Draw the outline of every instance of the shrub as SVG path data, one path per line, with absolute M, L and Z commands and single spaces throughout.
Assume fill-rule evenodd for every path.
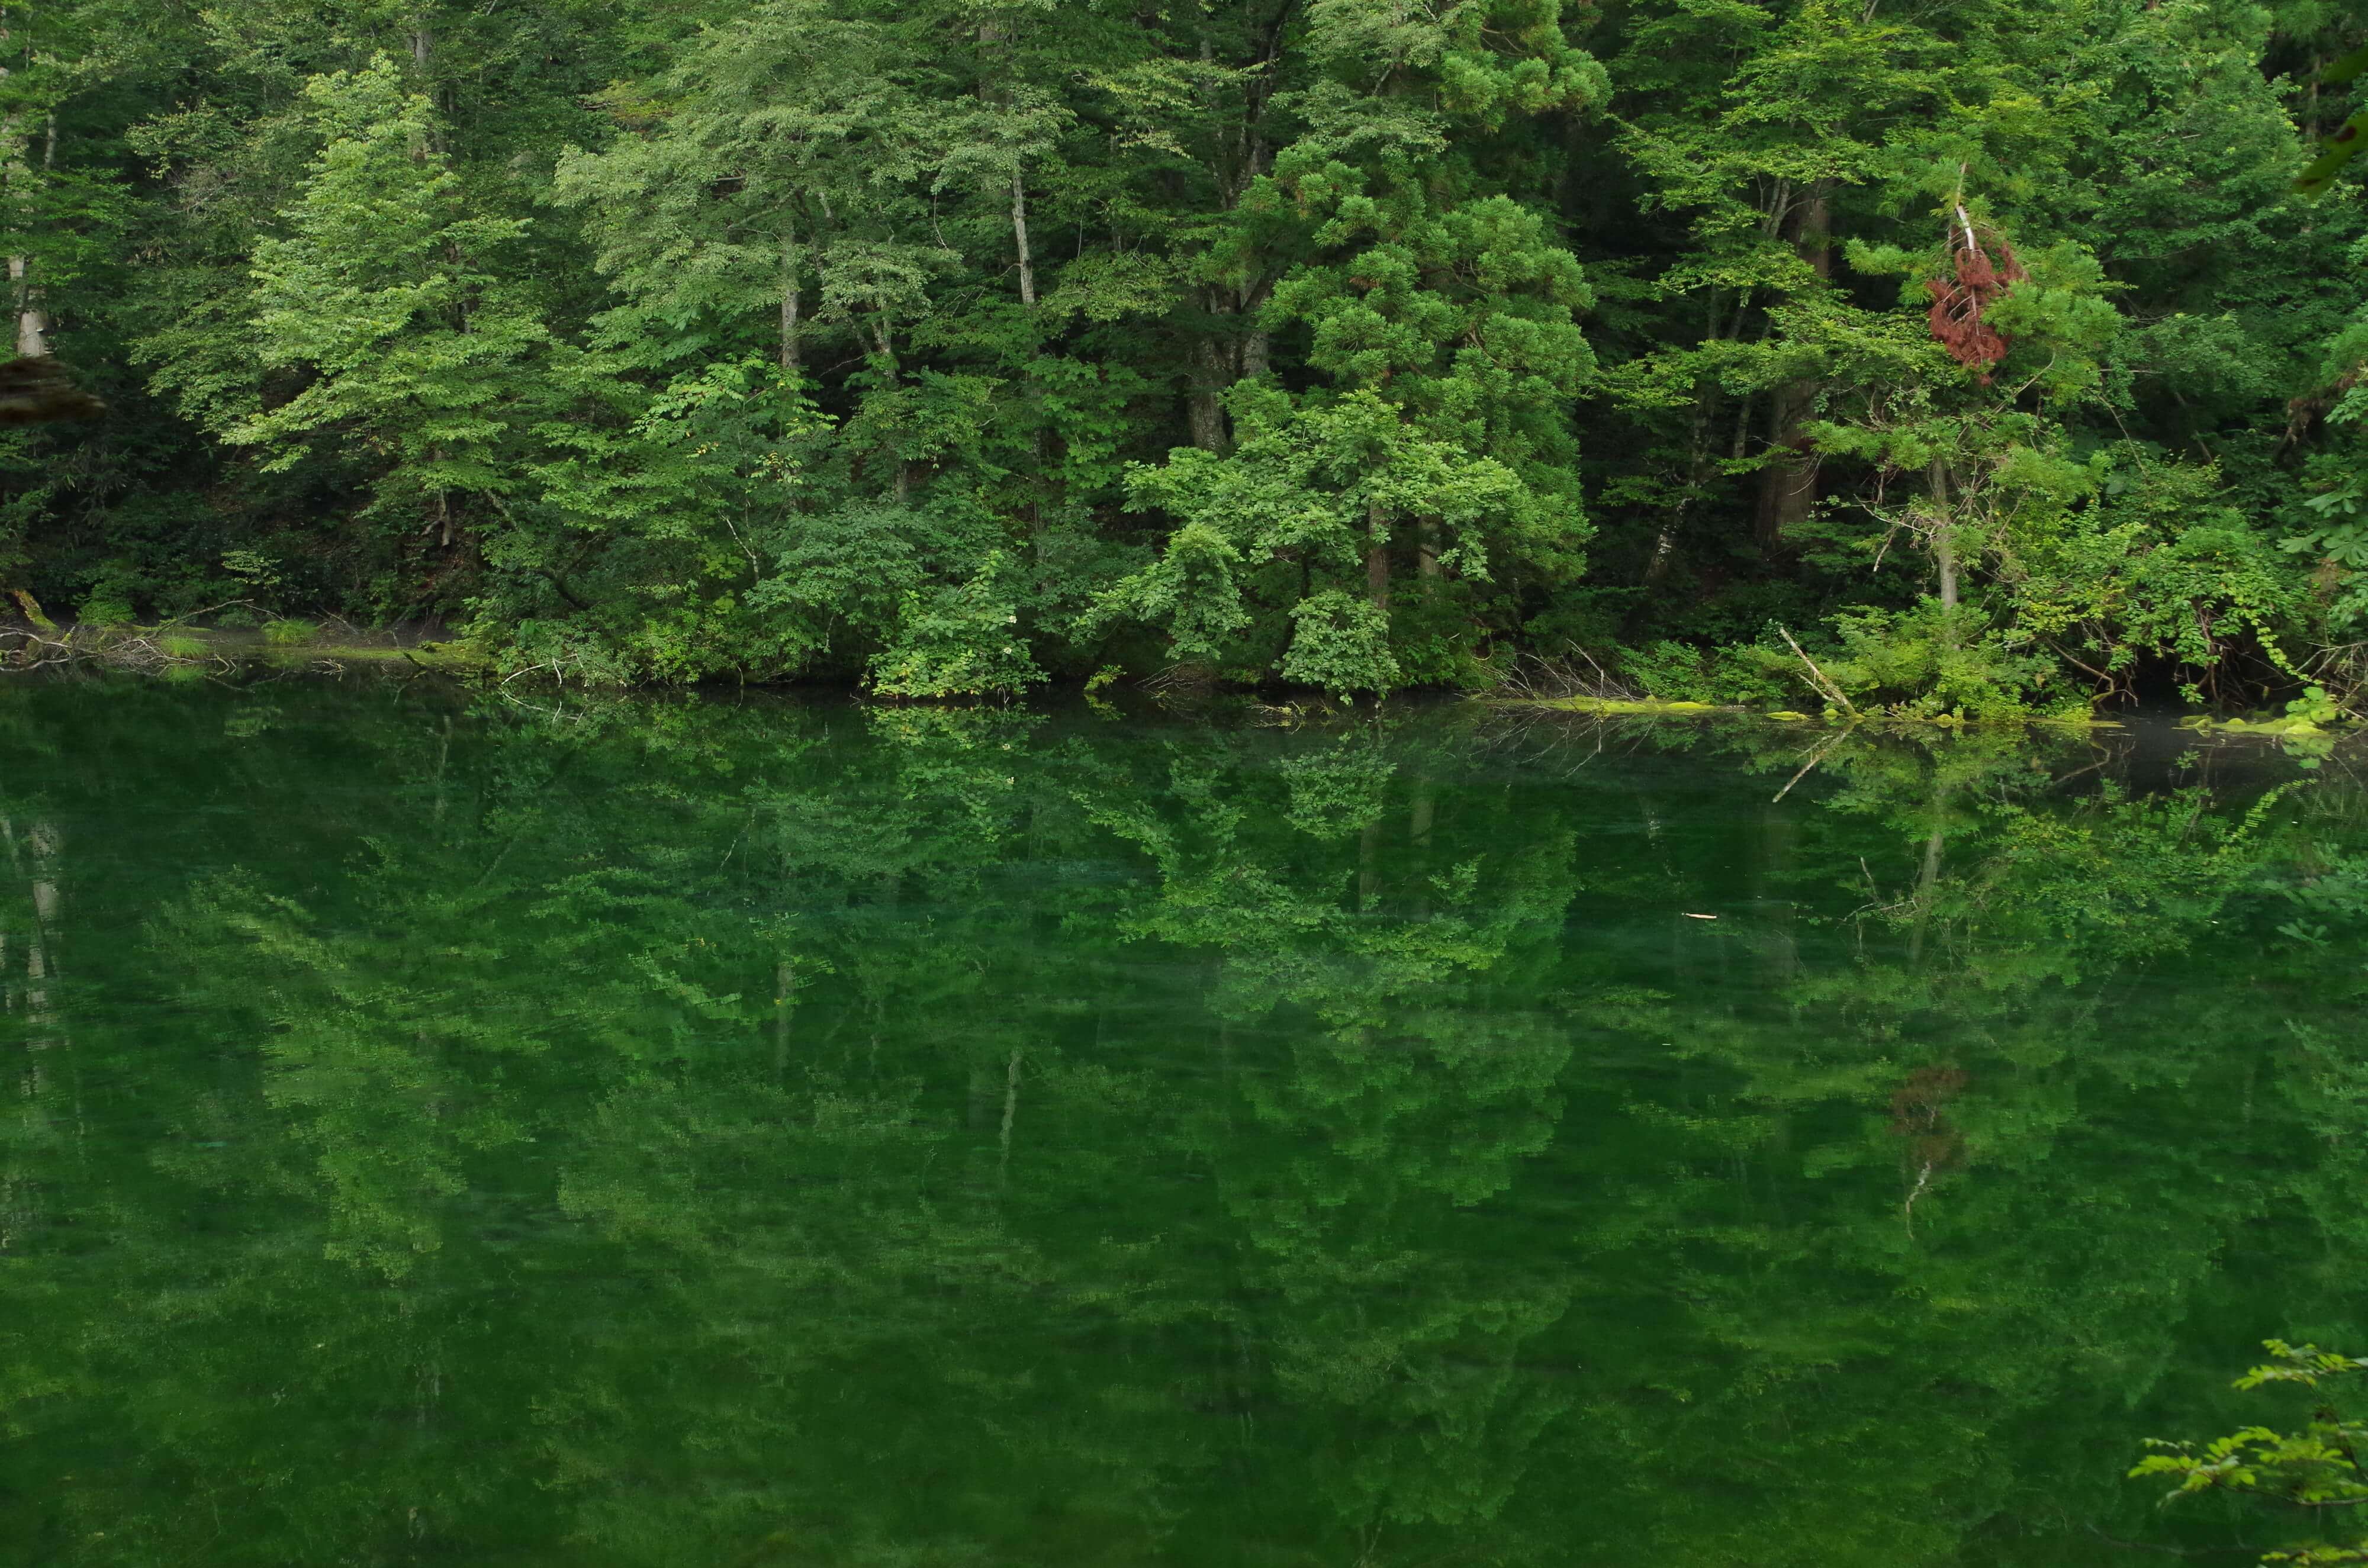
M 1617 673 L 1624 683 L 1648 697 L 1662 700 L 1766 706 L 1789 699 L 1788 688 L 1753 648 L 1704 648 L 1662 640 L 1641 649 L 1617 648 Z
M 268 644 L 278 647 L 292 646 L 309 642 L 318 630 L 316 623 L 294 618 L 279 618 L 265 621 L 261 634 Z
M 2053 659 L 2014 648 L 1975 611 L 1964 608 L 1950 610 L 1929 599 L 1907 610 L 1870 610 L 1836 616 L 1832 621 L 1840 645 L 1839 653 L 1818 661 L 1825 671 L 1854 702 L 1918 717 L 2001 718 L 2027 716 L 2043 702 L 2056 668 Z M 1803 685 L 1813 685 L 1800 669 Z

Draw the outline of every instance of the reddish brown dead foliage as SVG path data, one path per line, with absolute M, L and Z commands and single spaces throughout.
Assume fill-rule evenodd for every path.
M 2005 357 L 2009 343 L 1985 319 L 1988 307 L 2012 285 L 2029 277 L 2003 236 L 1978 236 L 1961 206 L 1948 234 L 1952 276 L 1927 281 L 1934 301 L 1929 312 L 1931 335 L 1958 362 L 1975 369 L 1982 385 L 1989 382 L 1988 368 Z
M 1946 1167 L 1956 1163 L 1963 1153 L 1963 1137 L 1946 1115 L 1946 1107 L 1969 1085 L 1969 1076 L 1960 1068 L 1946 1065 L 1923 1067 L 1911 1072 L 1892 1096 L 1890 1131 L 1905 1141 L 1910 1162 L 1928 1166 Z

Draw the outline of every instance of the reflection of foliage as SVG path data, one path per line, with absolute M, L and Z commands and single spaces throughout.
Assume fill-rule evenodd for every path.
M 1713 728 L 1692 756 L 1565 746 L 1507 766 L 1454 716 L 1384 717 L 1337 733 L 1082 724 L 1023 711 L 726 703 L 602 707 L 546 720 L 291 686 L 246 693 L 7 691 L 0 723 L 18 768 L 2 784 L 0 1056 L 23 1091 L 0 1130 L 0 1414 L 28 1561 L 171 1562 L 222 1524 L 256 1561 L 1325 1562 L 1943 1563 L 2012 1534 L 2035 1565 L 2151 1529 L 2113 1464 L 2133 1429 L 2214 1429 L 2218 1395 L 2180 1371 L 2285 1322 L 2343 1328 L 2361 1232 L 2357 798 L 2339 767 L 2292 789 L 2142 772 L 2084 741 L 1887 740 Z M 2235 1248 L 2261 1284 L 2233 1301 L 2214 1269 Z M 38 1008 L 25 954 L 46 933 Z

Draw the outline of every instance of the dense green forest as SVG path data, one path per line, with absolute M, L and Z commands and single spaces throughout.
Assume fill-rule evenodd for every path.
M 2337 62 L 2368 32 L 2327 0 L 42 0 L 1 13 L 0 172 L 20 346 L 47 347 L 110 406 L 101 421 L 0 437 L 0 580 L 27 608 L 97 624 L 202 611 L 444 626 L 502 666 L 577 679 L 828 678 L 905 697 L 1008 692 L 1114 671 L 1357 690 L 1498 685 L 1528 660 L 1588 661 L 1623 690 L 1804 705 L 1820 695 L 1975 715 L 2144 695 L 2248 706 L 2354 683 L 2368 612 L 2368 211 L 2351 175 L 2305 199 L 2294 176 L 2353 105 Z

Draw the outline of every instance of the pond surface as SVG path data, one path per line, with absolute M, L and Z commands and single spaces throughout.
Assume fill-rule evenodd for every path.
M 1437 709 L 1341 726 L 703 699 L 540 713 L 421 684 L 0 686 L 0 1561 L 12 1564 L 1728 1565 L 2092 1564 L 2276 1538 L 2281 1520 L 2156 1505 L 2160 1487 L 2123 1479 L 2146 1436 L 2208 1436 L 2287 1409 L 2226 1387 L 2269 1335 L 2368 1346 L 2368 1071 L 2362 1048 L 2368 806 L 2340 755 L 2318 768 L 2158 732 L 1839 740 L 1815 726 L 1615 728 Z

